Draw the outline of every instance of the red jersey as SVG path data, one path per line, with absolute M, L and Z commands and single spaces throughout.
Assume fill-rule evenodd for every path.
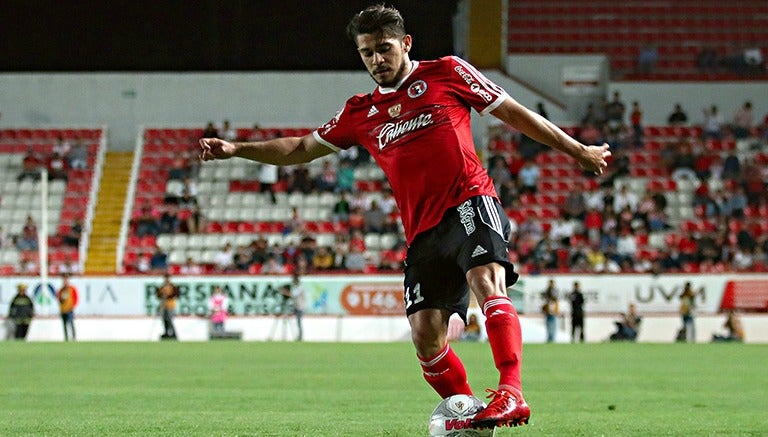
M 312 133 L 320 143 L 336 151 L 358 145 L 365 147 L 383 170 L 389 182 L 401 213 L 407 241 L 409 245 L 417 235 L 437 225 L 441 220 L 446 210 L 474 196 L 485 195 L 497 197 L 492 181 L 476 154 L 470 125 L 472 108 L 484 115 L 499 106 L 508 95 L 503 89 L 489 80 L 470 64 L 454 55 L 431 61 L 412 61 L 412 70 L 393 88 L 377 87 L 372 93 L 356 95 L 348 99 L 344 107 L 328 122 Z

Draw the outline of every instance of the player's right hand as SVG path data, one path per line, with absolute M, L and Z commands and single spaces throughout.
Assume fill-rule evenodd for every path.
M 203 161 L 208 161 L 218 159 L 227 159 L 233 157 L 237 149 L 237 148 L 234 144 L 224 140 L 216 138 L 202 138 L 198 141 L 202 149 L 199 157 Z

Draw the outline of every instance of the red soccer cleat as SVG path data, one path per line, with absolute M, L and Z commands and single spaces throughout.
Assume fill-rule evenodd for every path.
M 515 426 L 527 424 L 530 417 L 530 408 L 521 395 L 518 395 L 508 390 L 503 389 L 497 390 L 487 389 L 486 391 L 490 393 L 489 397 L 493 398 L 485 409 L 475 415 L 471 422 L 473 428 L 490 428 L 498 426 Z

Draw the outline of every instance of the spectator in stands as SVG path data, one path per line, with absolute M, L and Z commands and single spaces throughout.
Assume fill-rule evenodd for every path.
M 737 186 L 734 191 L 729 190 L 725 192 L 725 201 L 722 207 L 722 216 L 731 217 L 739 219 L 744 218 L 744 212 L 748 205 L 747 197 L 744 188 L 741 186 Z
M 233 256 L 233 269 L 241 271 L 248 271 L 251 264 L 252 256 L 249 245 L 240 245 L 236 250 Z
M 357 230 L 361 231 L 365 229 L 365 218 L 363 212 L 360 207 L 353 207 L 349 215 L 348 222 L 347 221 L 349 231 L 353 232 Z
M 83 230 L 83 226 L 82 219 L 76 218 L 72 225 L 70 226 L 65 234 L 61 236 L 63 244 L 67 246 L 74 247 L 78 247 L 79 245 Z
M 600 119 L 596 112 L 594 103 L 590 102 L 587 106 L 584 114 L 580 122 L 581 129 L 583 130 L 586 126 L 591 125 L 597 127 L 601 125 L 604 120 Z
M 582 222 L 585 219 L 587 206 L 582 190 L 574 189 L 567 193 L 563 207 L 563 215 L 566 220 L 570 220 L 574 219 Z
M 573 221 L 565 219 L 562 215 L 552 222 L 549 237 L 553 241 L 564 247 L 570 247 L 571 241 L 575 234 L 575 229 Z
M 621 262 L 626 261 L 633 264 L 635 261 L 635 255 L 638 249 L 636 236 L 632 233 L 631 229 L 624 229 L 616 240 L 616 255 L 620 258 Z
M 30 214 L 26 219 L 21 233 L 16 242 L 17 249 L 21 251 L 38 251 L 38 229 L 36 223 Z
M 263 274 L 284 274 L 287 270 L 280 260 L 280 258 L 276 256 L 271 254 L 267 258 L 266 262 L 262 265 L 261 272 Z
M 347 222 L 351 211 L 351 207 L 348 199 L 347 198 L 347 191 L 341 191 L 338 199 L 334 204 L 331 210 L 331 217 L 334 222 Z
M 696 64 L 700 72 L 705 73 L 717 73 L 722 62 L 719 54 L 715 48 L 707 46 L 704 46 L 699 52 L 696 57 Z
M 181 265 L 179 271 L 181 275 L 199 275 L 203 273 L 203 269 L 199 264 L 195 263 L 192 257 L 187 257 L 185 263 Z
M 338 232 L 335 236 L 334 244 L 332 250 L 334 257 L 334 269 L 344 269 L 344 262 L 346 257 L 349 252 L 350 245 L 349 242 L 349 235 L 342 232 Z
M 206 125 L 202 133 L 201 139 L 202 138 L 215 138 L 219 137 L 219 134 L 217 129 L 212 121 L 209 121 Z
M 616 180 L 624 177 L 630 175 L 630 160 L 626 150 L 619 148 L 614 155 L 614 160 L 608 172 L 604 176 L 602 182 L 600 182 L 601 187 L 612 188 Z
M 380 207 L 378 201 L 372 200 L 370 208 L 363 213 L 364 223 L 365 221 L 364 230 L 365 233 L 376 233 L 380 234 L 386 231 L 385 227 L 387 216 Z
M 742 139 L 750 136 L 753 128 L 754 116 L 751 101 L 746 101 L 741 108 L 736 111 L 731 129 L 735 139 Z
M 61 180 L 68 181 L 67 162 L 64 156 L 55 153 L 50 156 L 47 162 L 48 180 Z
M 16 180 L 20 182 L 28 178 L 34 181 L 40 180 L 40 172 L 43 167 L 43 160 L 38 154 L 32 146 L 28 146 L 27 150 L 22 162 L 22 170 Z
M 55 272 L 61 275 L 67 274 L 72 275 L 77 275 L 82 273 L 82 271 L 79 264 L 74 262 L 71 256 L 67 254 L 64 258 L 63 262 L 56 266 L 56 270 Z
M 229 120 L 225 119 L 223 121 L 221 130 L 219 132 L 220 138 L 224 139 L 228 141 L 234 141 L 238 140 L 238 137 L 236 129 L 232 128 Z
M 352 272 L 362 272 L 366 270 L 367 264 L 364 253 L 359 246 L 355 245 L 350 245 L 350 249 L 349 253 L 345 256 L 344 263 L 344 268 Z
M 61 156 L 67 158 L 72 149 L 70 142 L 66 140 L 60 135 L 58 135 L 52 147 L 52 154 Z
M 658 53 L 657 49 L 654 45 L 649 43 L 645 45 L 640 51 L 637 59 L 637 63 L 636 72 L 639 74 L 646 74 L 653 73 L 655 69 L 658 58 Z
M 625 206 L 629 206 L 630 210 L 633 212 L 637 210 L 638 205 L 639 201 L 638 196 L 634 192 L 630 191 L 627 185 L 622 185 L 619 190 L 616 194 L 613 201 L 613 211 L 622 211 Z
M 294 264 L 297 264 L 302 261 L 308 265 L 312 260 L 317 249 L 317 242 L 315 238 L 311 235 L 305 232 L 301 237 L 299 241 L 298 252 L 298 256 L 296 260 L 294 260 Z
M 192 209 L 190 213 L 186 218 L 186 231 L 191 234 L 203 232 L 205 228 L 206 224 L 206 220 L 199 206 L 200 205 L 195 204 Z
M 723 121 L 718 111 L 717 105 L 712 105 L 709 109 L 703 108 L 704 118 L 702 137 L 704 140 L 709 139 L 721 140 L 723 136 L 722 131 Z
M 311 260 L 311 265 L 314 270 L 325 271 L 333 269 L 334 265 L 334 256 L 330 249 L 326 246 L 319 246 L 315 252 Z
M 323 161 L 321 170 L 315 179 L 315 187 L 322 192 L 335 192 L 337 187 L 337 173 L 336 169 L 330 160 Z
M 83 170 L 87 169 L 88 159 L 88 149 L 86 145 L 83 140 L 77 140 L 75 144 L 71 151 L 68 155 L 68 164 L 71 169 L 76 170 Z
M 501 185 L 498 193 L 501 204 L 505 209 L 512 207 L 517 204 L 520 197 L 520 192 L 518 184 L 518 180 L 515 178 L 511 178 Z
M 150 261 L 151 255 L 143 251 L 139 251 L 137 255 L 136 262 L 134 267 L 138 273 L 149 273 L 150 269 Z
M 679 250 L 674 246 L 668 247 L 664 247 L 660 248 L 659 255 L 659 261 L 661 268 L 663 272 L 676 272 L 681 270 L 683 266 L 683 261 L 681 258 Z
M 336 175 L 336 192 L 350 192 L 354 190 L 355 177 L 353 163 L 349 160 L 340 160 L 338 169 Z
M 310 176 L 307 166 L 303 164 L 300 164 L 293 167 L 292 171 L 289 178 L 288 190 L 290 193 L 299 192 L 306 194 L 310 193 L 314 187 L 312 179 Z
M 174 205 L 168 205 L 164 210 L 161 215 L 159 221 L 159 233 L 163 233 L 174 234 L 179 232 L 180 225 L 179 214 L 178 206 Z
M 521 169 L 518 176 L 520 190 L 521 194 L 526 193 L 536 194 L 538 190 L 537 186 L 540 173 L 540 167 L 532 160 L 527 160 L 525 164 Z
M 605 108 L 606 124 L 610 131 L 616 131 L 620 129 L 624 123 L 625 118 L 626 106 L 621 99 L 621 95 L 619 91 L 614 91 L 612 100 L 606 104 Z
M 149 262 L 150 271 L 155 274 L 160 274 L 165 272 L 168 268 L 168 256 L 159 246 L 155 246 Z
M 250 245 L 251 258 L 250 263 L 255 264 L 261 265 L 266 261 L 269 254 L 269 247 L 268 240 L 262 236 L 260 236 L 253 240 Z
M 730 150 L 723 163 L 721 175 L 722 179 L 727 180 L 732 180 L 737 181 L 741 179 L 742 173 L 742 168 L 741 163 L 737 155 L 735 150 Z
M 214 267 L 218 273 L 228 272 L 234 270 L 234 251 L 230 242 L 226 242 L 220 251 L 215 254 L 214 259 Z
M 391 270 L 402 271 L 404 268 L 404 264 L 406 256 L 407 248 L 404 241 L 400 241 L 391 249 L 382 251 L 379 267 L 382 270 Z
M 300 213 L 298 207 L 293 206 L 291 210 L 291 215 L 283 224 L 282 234 L 287 235 L 293 233 L 300 234 L 304 232 L 305 228 L 305 222 Z
M 500 192 L 501 186 L 505 184 L 508 181 L 512 179 L 510 171 L 506 161 L 503 156 L 497 155 L 492 161 L 493 163 L 491 167 L 488 172 L 494 183 L 495 188 L 497 193 Z
M 633 146 L 636 148 L 640 148 L 643 147 L 643 125 L 642 121 L 643 113 L 638 101 L 633 101 L 630 116 L 630 122 L 633 134 L 632 139 Z
M 681 103 L 676 103 L 672 112 L 668 115 L 667 121 L 669 125 L 686 125 L 688 122 L 688 117 L 686 112 L 682 108 Z
M 672 163 L 672 169 L 671 176 L 673 180 L 687 179 L 693 181 L 698 180 L 694 169 L 696 166 L 696 156 L 694 155 L 692 146 L 689 141 L 681 140 L 676 150 Z
M 175 155 L 171 162 L 171 166 L 168 172 L 167 180 L 182 180 L 191 177 L 191 174 L 189 166 L 188 157 L 185 152 L 185 154 L 179 154 Z

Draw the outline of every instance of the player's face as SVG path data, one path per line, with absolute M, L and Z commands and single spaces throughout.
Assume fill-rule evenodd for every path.
M 405 35 L 402 39 L 375 34 L 359 34 L 356 39 L 358 51 L 369 73 L 375 82 L 384 87 L 393 87 L 409 72 L 410 66 L 408 55 L 411 45 L 411 35 Z

